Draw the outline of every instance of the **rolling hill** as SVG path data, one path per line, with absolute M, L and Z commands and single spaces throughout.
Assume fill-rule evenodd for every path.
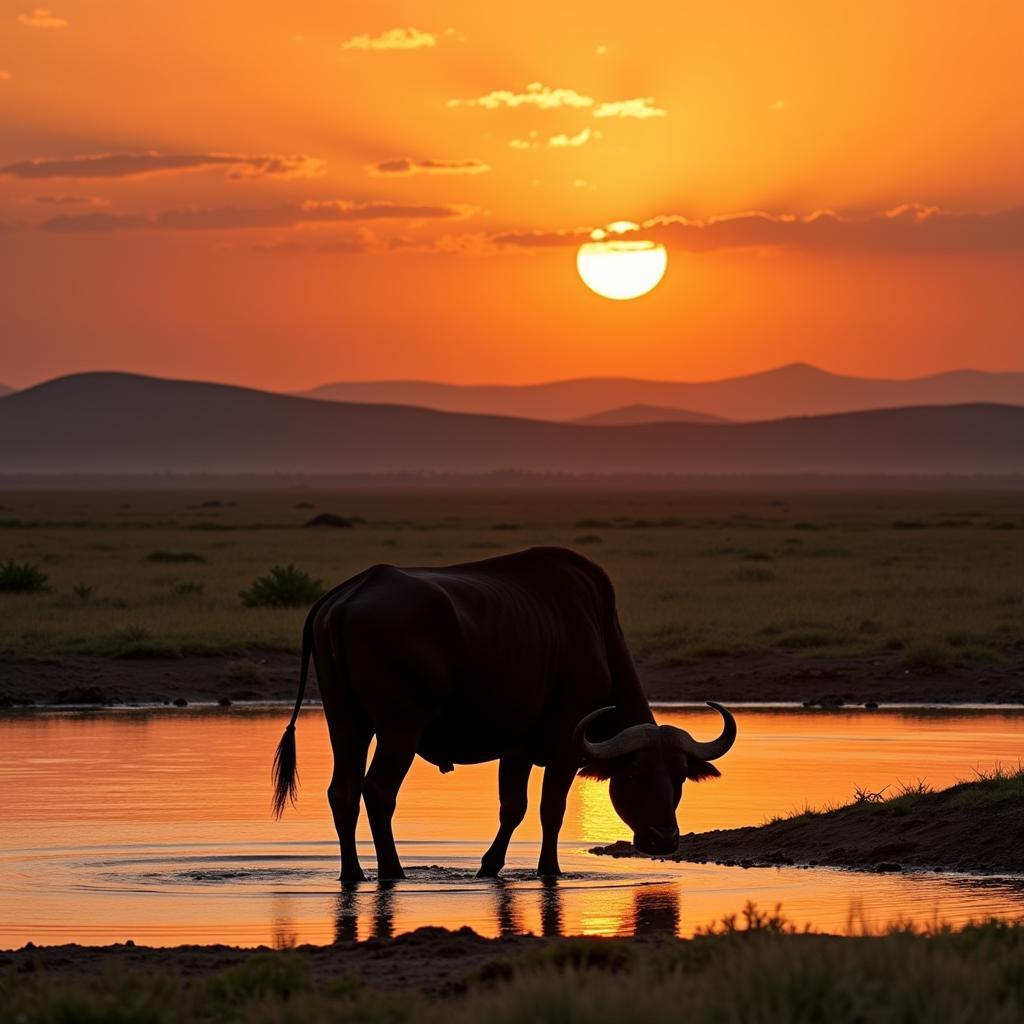
M 1024 405 L 1024 373 L 993 373 L 963 369 L 904 381 L 836 375 L 809 365 L 797 363 L 750 375 L 708 382 L 680 382 L 609 378 L 577 379 L 522 386 L 468 386 L 422 381 L 374 381 L 330 383 L 302 393 L 304 397 L 350 402 L 407 404 L 448 411 L 506 415 L 561 421 L 575 420 L 631 405 L 647 405 L 688 410 L 738 422 L 906 406 L 987 403 Z
M 569 422 L 600 426 L 629 425 L 643 423 L 666 422 L 719 423 L 731 422 L 724 418 L 677 408 L 639 404 L 634 404 L 579 417 Z
M 117 373 L 90 373 L 61 378 L 7 396 L 0 403 L 0 473 L 152 473 L 473 473 L 509 469 L 537 472 L 602 473 L 659 473 L 1000 474 L 1024 472 L 1024 408 L 990 404 L 908 408 L 738 424 L 655 423 L 626 426 L 595 426 L 440 412 L 409 406 L 324 402 L 216 384 L 158 379 Z
M 4 384 L 0 383 L 0 399 L 6 395 L 13 393 L 14 389 Z

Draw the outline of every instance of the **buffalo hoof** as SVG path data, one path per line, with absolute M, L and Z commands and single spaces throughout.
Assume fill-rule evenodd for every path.
M 361 868 L 354 871 L 344 872 L 339 875 L 339 881 L 343 883 L 358 882 L 366 881 L 366 877 Z
M 552 866 L 544 866 L 538 867 L 537 875 L 541 878 L 556 878 L 562 875 L 561 868 L 557 865 Z
M 476 875 L 477 878 L 497 878 L 503 865 L 494 865 L 482 864 Z

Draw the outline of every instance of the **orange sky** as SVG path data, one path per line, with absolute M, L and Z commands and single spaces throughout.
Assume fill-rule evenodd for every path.
M 115 368 L 292 389 L 341 378 L 428 377 L 463 382 L 521 382 L 587 374 L 708 379 L 801 359 L 844 372 L 904 376 L 955 367 L 1023 369 L 1024 111 L 1024 6 L 1016 0 L 774 3 L 520 4 L 498 9 L 477 2 L 224 4 L 81 0 L 44 10 L 6 1 L 0 9 L 0 381 L 18 386 L 81 369 Z M 577 278 L 573 254 L 586 230 L 620 218 L 637 221 L 669 247 L 669 273 L 650 296 L 617 304 L 590 293 Z

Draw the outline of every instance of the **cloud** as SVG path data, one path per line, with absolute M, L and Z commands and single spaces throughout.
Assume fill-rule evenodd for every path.
M 514 108 L 525 106 L 534 106 L 541 109 L 551 109 L 561 107 L 585 108 L 593 105 L 595 101 L 591 97 L 580 94 L 572 89 L 556 88 L 552 89 L 539 82 L 534 82 L 527 85 L 524 92 L 514 92 L 507 90 L 495 90 L 481 97 L 465 100 L 454 99 L 447 102 L 449 107 L 464 106 L 479 106 L 487 109 Z
M 624 100 L 596 102 L 594 98 L 579 93 L 572 89 L 547 87 L 538 81 L 527 85 L 524 91 L 496 90 L 474 99 L 453 99 L 448 101 L 448 107 L 476 106 L 488 109 L 513 108 L 532 106 L 542 109 L 552 109 L 561 107 L 584 108 L 593 108 L 591 112 L 595 118 L 630 118 L 643 120 L 667 116 L 667 111 L 655 106 L 653 97 L 643 97 Z M 518 146 L 514 148 L 529 148 Z
M 598 139 L 602 137 L 602 132 L 585 127 L 575 135 L 570 135 L 563 133 L 549 137 L 544 145 L 550 148 L 563 148 L 578 147 L 585 144 L 591 139 Z M 538 131 L 530 131 L 526 137 L 516 138 L 509 140 L 508 144 L 510 148 L 521 150 L 534 149 L 542 145 Z
M 642 238 L 660 242 L 677 251 L 704 252 L 727 249 L 758 248 L 780 248 L 816 252 L 924 253 L 950 251 L 1024 252 L 1024 207 L 992 214 L 956 213 L 918 204 L 908 204 L 863 217 L 845 217 L 831 211 L 818 211 L 809 215 L 773 214 L 757 211 L 699 221 L 675 215 L 654 217 L 642 225 Z M 578 245 L 590 238 L 588 228 L 553 230 L 513 230 L 490 236 L 491 241 L 498 247 L 543 248 Z
M 594 132 L 589 127 L 585 127 L 575 135 L 560 134 L 550 137 L 547 142 L 548 147 L 557 148 L 578 147 L 584 145 L 592 138 L 600 138 L 600 132 Z
M 864 217 L 850 218 L 831 211 L 818 211 L 807 216 L 781 215 L 754 212 L 693 223 L 681 217 L 657 217 L 643 225 L 649 235 L 675 247 L 695 251 L 740 247 L 786 247 L 809 251 L 923 252 L 954 251 L 1024 251 L 1024 207 L 990 214 L 956 213 L 921 204 L 910 203 Z
M 24 179 L 74 178 L 78 179 L 133 178 L 157 174 L 178 173 L 219 168 L 224 168 L 231 179 L 245 179 L 275 176 L 307 176 L 317 173 L 322 167 L 321 162 L 306 156 L 273 154 L 252 155 L 224 153 L 166 154 L 151 152 L 87 154 L 55 159 L 41 158 L 22 161 L 0 166 L 0 175 Z
M 434 35 L 410 26 L 389 29 L 374 37 L 367 34 L 357 35 L 342 43 L 342 49 L 366 51 L 399 50 L 409 50 L 434 47 L 438 41 Z
M 291 227 L 308 223 L 329 223 L 383 220 L 415 220 L 453 219 L 467 216 L 471 208 L 449 204 L 406 204 L 387 201 L 356 202 L 344 200 L 326 200 L 284 205 L 277 207 L 259 209 L 230 207 L 211 209 L 189 209 L 165 211 L 158 216 L 157 222 L 160 227 L 188 230 L 214 230 L 279 227 Z
M 69 24 L 66 19 L 56 16 L 48 9 L 40 8 L 35 8 L 30 14 L 21 13 L 18 18 L 20 24 L 37 29 L 62 29 L 67 28 Z
M 281 241 L 255 244 L 250 247 L 252 251 L 275 254 L 280 253 L 326 253 L 359 254 L 373 251 L 372 239 L 362 235 L 346 235 L 335 237 L 328 241 L 315 245 L 309 245 L 294 241 Z
M 654 101 L 652 97 L 644 97 L 626 100 L 601 103 L 593 112 L 593 116 L 597 118 L 625 118 L 642 119 L 657 118 L 667 116 L 667 111 L 653 105 Z
M 109 206 L 109 200 L 100 197 L 92 196 L 60 195 L 41 195 L 33 198 L 36 204 L 56 206 Z
M 491 235 L 489 240 L 497 247 L 541 248 L 574 247 L 590 240 L 589 229 L 577 228 L 579 229 L 560 229 L 551 231 L 533 230 L 514 230 Z
M 406 176 L 423 173 L 430 174 L 476 174 L 489 172 L 491 167 L 479 159 L 456 160 L 447 160 L 404 158 L 395 158 L 379 161 L 366 167 L 369 174 L 376 176 Z
M 60 215 L 49 220 L 40 225 L 41 230 L 56 233 L 108 233 L 118 231 L 139 229 L 149 226 L 149 222 L 145 217 L 134 215 L 122 215 L 107 213 L 91 213 L 75 215 Z
M 0 69 L 0 81 L 9 81 L 13 79 L 13 75 L 10 71 L 6 70 Z

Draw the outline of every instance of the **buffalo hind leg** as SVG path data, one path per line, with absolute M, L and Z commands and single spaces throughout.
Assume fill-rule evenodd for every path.
M 371 735 L 369 728 L 360 728 L 347 716 L 339 722 L 332 716 L 327 719 L 334 760 L 334 768 L 327 794 L 340 844 L 340 882 L 365 881 L 365 876 L 359 863 L 356 840 L 356 832 L 367 752 Z
M 509 843 L 514 832 L 525 816 L 528 803 L 528 782 L 532 766 L 530 759 L 509 756 L 501 758 L 499 764 L 499 795 L 500 805 L 498 833 L 482 859 L 478 877 L 496 877 L 505 863 Z
M 542 828 L 542 843 L 537 873 L 541 876 L 561 875 L 558 857 L 558 839 L 563 820 L 568 793 L 578 768 L 575 762 L 564 763 L 554 762 L 546 767 L 543 778 L 540 813 Z
M 363 795 L 377 856 L 378 880 L 400 879 L 405 877 L 396 849 L 392 829 L 392 819 L 396 805 L 398 792 L 415 756 L 418 734 L 410 733 L 378 733 L 377 746 L 363 785 Z

